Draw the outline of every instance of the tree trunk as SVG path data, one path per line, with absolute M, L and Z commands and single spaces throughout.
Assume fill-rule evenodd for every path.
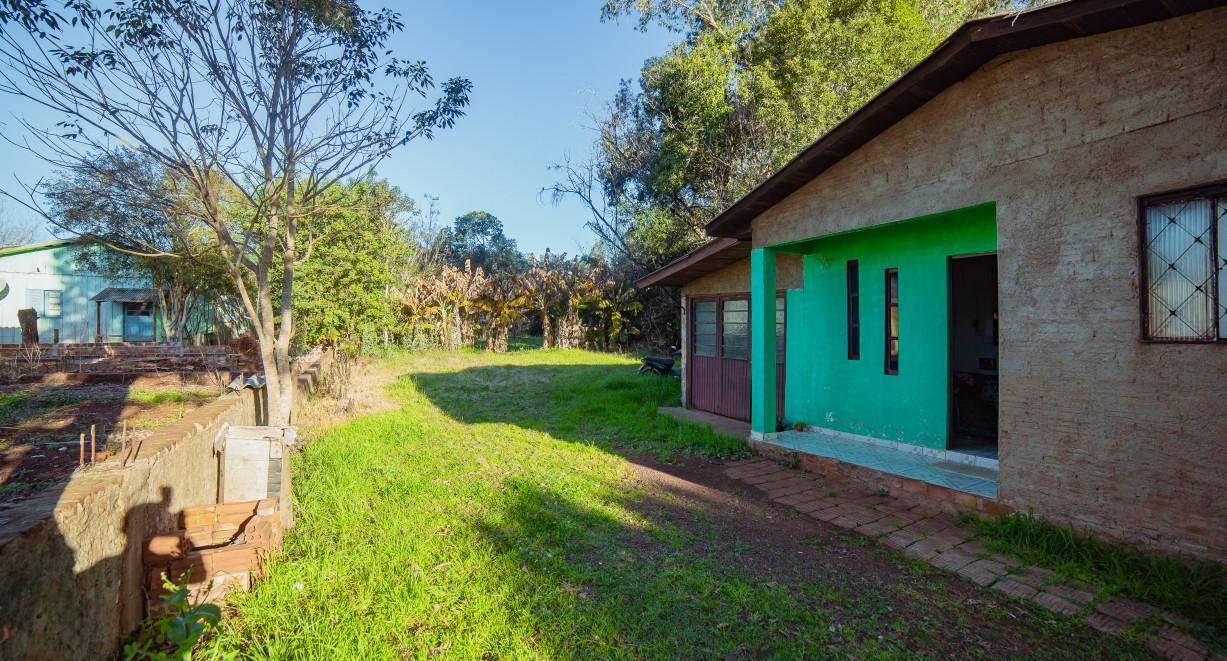
M 556 343 L 556 338 L 554 337 L 553 320 L 548 312 L 543 309 L 542 313 L 543 331 L 543 348 L 548 349 L 553 348 Z
M 508 352 L 508 344 L 510 327 L 510 323 L 502 322 L 492 321 L 487 336 L 488 337 L 486 350 L 489 352 L 504 353 Z
M 39 340 L 37 324 L 38 315 L 34 308 L 18 310 L 18 318 L 21 329 L 21 342 L 22 346 L 31 346 L 39 344 Z

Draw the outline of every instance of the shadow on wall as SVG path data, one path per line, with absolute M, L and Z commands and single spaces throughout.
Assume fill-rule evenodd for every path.
M 177 529 L 177 517 L 184 507 L 216 502 L 217 466 L 213 440 L 223 424 L 248 425 L 263 419 L 266 410 L 260 398 L 241 395 L 217 400 L 188 417 L 160 428 L 142 442 L 138 461 L 132 460 L 126 470 L 88 469 L 35 494 L 16 507 L 0 509 L 0 659 L 104 659 L 119 650 L 118 641 L 137 628 L 144 616 L 144 569 L 141 544 L 146 536 Z
M 55 517 L 49 517 L 39 525 L 55 527 L 52 531 L 39 534 L 23 534 L 6 544 L 5 556 L 22 559 L 22 565 L 0 575 L 0 649 L 0 659 L 84 659 L 105 657 L 117 651 L 115 644 L 133 624 L 143 617 L 143 601 L 116 604 L 116 595 L 125 593 L 119 586 L 143 582 L 143 565 L 139 560 L 143 539 L 150 531 L 173 529 L 176 517 L 171 510 L 173 489 L 163 486 L 159 500 L 136 506 L 121 514 L 124 538 L 101 558 L 85 566 L 80 566 L 78 551 L 69 544 Z M 43 498 L 58 494 L 62 487 L 38 495 Z M 89 523 L 69 520 L 78 525 Z

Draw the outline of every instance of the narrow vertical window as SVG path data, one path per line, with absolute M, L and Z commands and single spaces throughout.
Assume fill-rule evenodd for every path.
M 714 299 L 694 302 L 693 345 L 693 355 L 704 357 L 713 357 L 717 356 L 718 336 L 717 303 Z
M 899 309 L 898 278 L 897 269 L 887 269 L 885 274 L 886 286 L 887 315 L 886 332 L 886 351 L 885 374 L 898 374 L 899 354 Z
M 44 306 L 44 316 L 49 317 L 61 317 L 61 291 L 57 290 L 44 290 L 45 301 Z
M 776 299 L 776 349 L 777 363 L 784 364 L 786 341 L 786 307 L 784 295 L 778 295 Z
M 860 360 L 860 313 L 859 290 L 859 267 L 858 260 L 849 260 L 846 265 L 847 271 L 847 332 L 848 360 Z

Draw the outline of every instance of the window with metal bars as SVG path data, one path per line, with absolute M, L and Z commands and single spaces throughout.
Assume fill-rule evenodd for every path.
M 1143 296 L 1142 303 L 1145 339 L 1159 341 L 1212 342 L 1227 340 L 1227 283 L 1223 280 L 1227 269 L 1227 185 L 1141 200 L 1141 227 Z

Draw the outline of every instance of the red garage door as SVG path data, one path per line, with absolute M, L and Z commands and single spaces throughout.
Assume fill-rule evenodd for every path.
M 691 402 L 695 408 L 740 420 L 749 420 L 751 411 L 750 338 L 749 294 L 733 294 L 721 296 L 692 299 L 692 319 L 690 333 L 689 370 Z M 783 402 L 783 343 L 784 323 L 783 296 L 777 298 L 777 341 L 780 365 L 777 378 L 778 402 Z

